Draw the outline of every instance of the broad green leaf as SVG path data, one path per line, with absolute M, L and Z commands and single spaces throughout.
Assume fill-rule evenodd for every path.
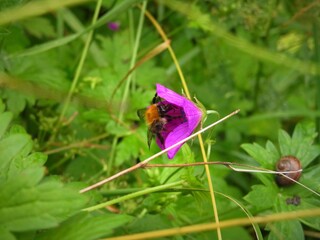
M 254 144 L 242 144 L 241 147 L 258 162 L 264 167 L 269 169 L 273 169 L 274 168 L 275 156 L 277 156 L 277 153 L 273 152 L 274 149 L 269 149 L 273 151 L 269 151 L 268 149 L 264 149 L 263 147 L 256 143 L 252 143 Z
M 0 113 L 0 140 L 7 129 L 12 119 L 13 115 L 11 112 L 3 112 L 5 113 Z
M 320 199 L 315 197 L 313 198 L 306 198 L 302 199 L 301 205 L 301 209 L 308 209 L 319 208 L 320 204 Z M 301 219 L 301 222 L 310 227 L 317 230 L 318 231 L 320 231 L 320 218 L 318 217 L 312 217 L 308 218 L 305 218 Z
M 0 101 L 0 113 L 3 113 L 5 109 L 5 105 L 2 100 L 1 98 Z
M 113 214 L 98 214 L 82 213 L 76 215 L 64 222 L 58 227 L 54 229 L 45 232 L 36 237 L 36 240 L 54 240 L 58 239 L 63 240 L 68 240 L 72 239 L 83 240 L 97 239 L 111 234 L 113 229 L 123 225 L 129 222 L 133 218 L 127 215 Z
M 291 139 L 289 135 L 286 131 L 282 130 L 279 130 L 278 137 L 279 144 L 280 150 L 282 156 L 290 155 L 294 155 L 293 151 L 292 153 L 291 150 Z
M 314 160 L 320 155 L 320 146 L 318 145 L 313 145 L 309 147 L 307 152 L 305 152 L 305 155 L 300 159 L 302 163 L 303 168 L 305 168 Z
M 6 93 L 8 94 L 7 106 L 9 110 L 17 114 L 22 112 L 24 109 L 26 105 L 26 100 L 24 96 L 20 94 L 15 93 L 17 92 L 10 92 L 12 91 Z
M 12 162 L 10 165 L 8 172 L 8 176 L 14 176 L 23 170 L 28 168 L 31 167 L 39 167 L 43 166 L 47 159 L 47 157 L 45 154 L 37 152 L 36 152 L 24 157 L 16 157 Z
M 291 145 L 292 151 L 296 151 L 296 156 L 301 162 L 304 168 L 316 157 L 320 154 L 320 150 L 319 146 L 312 146 L 313 141 L 317 134 L 316 135 L 314 124 L 309 124 L 305 123 L 303 124 L 297 124 L 293 133 L 292 137 L 292 141 Z
M 134 135 L 131 135 L 124 138 L 123 139 L 117 146 L 116 151 L 117 149 L 117 153 L 115 163 L 118 167 L 119 166 L 125 162 L 129 161 L 130 159 L 134 159 L 138 156 L 139 150 L 141 143 L 138 138 Z
M 38 38 L 47 37 L 53 37 L 55 36 L 55 32 L 52 24 L 49 20 L 48 18 L 40 17 L 35 17 L 26 20 L 22 22 L 23 27 L 25 27 L 28 32 Z
M 110 134 L 114 135 L 118 137 L 123 137 L 129 135 L 131 131 L 127 128 L 126 128 L 122 125 L 119 124 L 114 121 L 109 121 L 106 126 L 106 131 L 109 135 Z
M 49 180 L 40 182 L 44 174 L 44 170 L 41 166 L 36 168 L 29 168 L 21 172 L 7 181 L 2 181 L 0 185 L 0 225 L 11 231 L 26 231 L 39 229 L 43 229 L 56 226 L 61 222 L 78 211 L 84 206 L 86 199 L 83 195 L 79 194 L 78 191 L 64 186 L 59 182 L 55 180 Z
M 267 225 L 267 229 L 271 230 L 271 231 L 268 237 L 268 240 L 290 239 L 299 240 L 305 240 L 303 230 L 301 224 L 298 220 L 292 220 L 290 221 L 285 221 L 270 223 Z
M 280 155 L 278 150 L 272 142 L 268 140 L 266 144 L 266 151 L 270 153 L 271 157 L 270 160 L 273 160 L 272 165 L 275 166 L 277 161 L 280 159 Z
M 9 231 L 3 227 L 0 227 L 0 239 L 3 240 L 14 240 L 16 239 L 14 235 Z
M 12 160 L 17 157 L 23 155 L 27 155 L 30 151 L 32 146 L 32 142 L 29 136 L 25 134 L 13 134 L 15 135 L 11 135 L 4 139 L 0 141 L 0 154 L 1 158 L 0 163 L 0 176 L 4 176 L 6 175 Z
M 313 140 L 316 135 L 315 130 L 313 124 L 297 124 L 294 131 L 292 138 L 284 131 L 282 130 L 279 131 L 279 143 L 282 156 L 292 155 L 298 158 L 301 162 L 303 168 L 307 167 L 313 160 L 315 158 L 320 154 L 320 150 L 319 146 L 312 146 Z
M 256 185 L 252 186 L 252 191 L 244 197 L 245 200 L 257 208 L 259 211 L 267 209 L 272 208 L 275 202 L 276 198 L 276 190 L 269 186 L 268 187 L 261 185 Z
M 1 1 L 0 2 L 0 10 L 3 10 L 7 8 L 11 8 L 16 7 L 24 3 L 25 2 L 27 1 L 25 0 L 3 0 Z

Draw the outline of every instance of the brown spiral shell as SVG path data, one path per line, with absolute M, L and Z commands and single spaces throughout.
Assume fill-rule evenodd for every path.
M 301 169 L 301 165 L 300 160 L 293 156 L 284 156 L 280 158 L 276 165 L 276 171 L 280 172 L 285 171 L 294 171 L 299 170 Z M 289 186 L 295 183 L 295 182 L 279 174 L 279 175 L 276 176 L 276 181 L 279 186 Z M 297 181 L 298 181 L 301 175 L 301 172 L 295 172 L 291 173 L 287 173 L 283 174 L 285 175 Z

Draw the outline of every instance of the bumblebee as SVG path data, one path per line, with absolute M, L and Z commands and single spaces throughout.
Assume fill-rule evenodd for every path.
M 157 94 L 156 93 L 152 101 L 152 105 L 144 109 L 141 109 L 137 111 L 137 113 L 140 119 L 144 119 L 146 122 L 148 126 L 148 131 L 147 136 L 149 149 L 151 144 L 152 139 L 154 136 L 158 138 L 162 145 L 164 145 L 164 140 L 161 134 L 161 132 L 165 130 L 165 126 L 172 118 L 171 116 L 167 115 L 167 112 L 171 109 L 170 104 L 165 104 L 161 102 L 161 98 L 157 96 Z

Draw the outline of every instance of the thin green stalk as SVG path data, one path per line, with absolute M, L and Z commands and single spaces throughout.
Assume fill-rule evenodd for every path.
M 72 95 L 74 92 L 78 82 L 82 68 L 83 68 L 84 62 L 87 55 L 90 44 L 93 34 L 93 30 L 88 33 L 88 34 L 86 42 L 84 48 L 82 52 L 81 57 L 74 76 L 71 87 L 65 100 L 64 105 L 59 118 L 58 125 L 53 134 L 53 139 L 55 136 L 56 132 L 60 126 L 67 110 L 69 106 Z M 93 18 L 92 23 L 93 24 L 97 21 L 101 6 L 103 0 L 99 0 L 97 3 L 94 14 Z
M 121 202 L 145 195 L 156 192 L 171 188 L 177 186 L 181 185 L 186 181 L 183 180 L 176 182 L 162 185 L 136 192 L 117 198 L 91 207 L 82 210 L 85 211 L 92 211 L 96 210 Z
M 215 199 L 214 192 L 209 166 L 205 165 L 206 174 L 211 197 L 212 205 L 214 216 L 215 221 L 219 226 L 219 217 L 218 213 Z M 191 96 L 181 68 L 174 52 L 170 45 L 168 49 L 172 59 L 173 59 L 174 63 L 175 64 L 185 93 L 187 97 L 187 98 L 191 99 Z M 167 41 L 168 39 L 165 33 L 161 27 L 151 14 L 147 12 L 147 15 L 151 22 L 154 24 L 164 41 Z M 203 141 L 202 136 L 201 134 L 198 134 L 198 138 L 201 151 L 203 160 L 203 162 L 208 162 Z M 217 229 L 217 235 L 219 240 L 223 239 L 222 238 L 221 231 L 219 227 Z
M 139 24 L 138 26 L 136 38 L 133 51 L 131 60 L 130 65 L 130 69 L 133 68 L 136 62 L 137 54 L 141 37 L 141 34 L 144 21 L 144 15 L 146 10 L 147 2 L 148 1 L 144 1 L 142 5 L 142 8 L 139 20 Z M 125 88 L 122 99 L 121 104 L 119 116 L 119 120 L 122 121 L 123 119 L 124 110 L 124 106 L 127 101 L 129 93 L 129 89 L 132 79 L 132 74 L 128 76 L 128 80 L 126 82 Z
M 129 69 L 132 69 L 136 62 L 138 49 L 139 47 L 144 20 L 144 15 L 146 10 L 147 2 L 148 1 L 144 1 L 142 7 L 140 16 L 137 29 L 137 32 L 133 49 L 132 56 Z M 121 122 L 123 119 L 125 108 L 125 103 L 127 102 L 129 93 L 130 86 L 132 79 L 132 74 L 130 74 L 127 79 L 124 91 L 122 98 L 120 107 L 120 111 L 118 117 L 118 118 Z M 110 174 L 112 169 L 113 169 L 114 160 L 116 155 L 116 151 L 115 151 L 118 141 L 118 137 L 114 137 L 110 154 L 110 158 L 109 158 L 107 171 L 108 175 Z

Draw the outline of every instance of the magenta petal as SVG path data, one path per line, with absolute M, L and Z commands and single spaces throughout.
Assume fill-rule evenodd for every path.
M 192 131 L 190 133 L 190 130 L 188 128 L 188 122 L 184 123 L 175 128 L 167 137 L 165 141 L 165 147 L 168 148 L 168 147 L 173 145 L 178 142 L 191 135 Z M 181 144 L 176 147 L 168 151 L 168 158 L 171 159 L 172 159 L 183 144 Z
M 164 146 L 159 139 L 155 139 L 158 145 L 162 150 L 169 147 L 187 137 L 190 136 L 201 120 L 202 114 L 201 110 L 191 101 L 186 98 L 159 84 L 156 84 L 158 96 L 166 101 L 170 104 L 172 104 L 182 108 L 185 115 L 186 121 L 182 122 L 176 121 L 172 121 L 172 123 L 166 125 L 168 128 L 161 133 L 164 140 Z M 173 158 L 182 145 L 182 144 L 167 152 L 168 154 L 168 158 L 171 159 Z
M 159 97 L 160 97 L 171 103 L 175 104 L 179 106 L 183 106 L 185 100 L 190 101 L 184 97 L 165 87 L 160 84 L 156 84 L 156 91 Z

